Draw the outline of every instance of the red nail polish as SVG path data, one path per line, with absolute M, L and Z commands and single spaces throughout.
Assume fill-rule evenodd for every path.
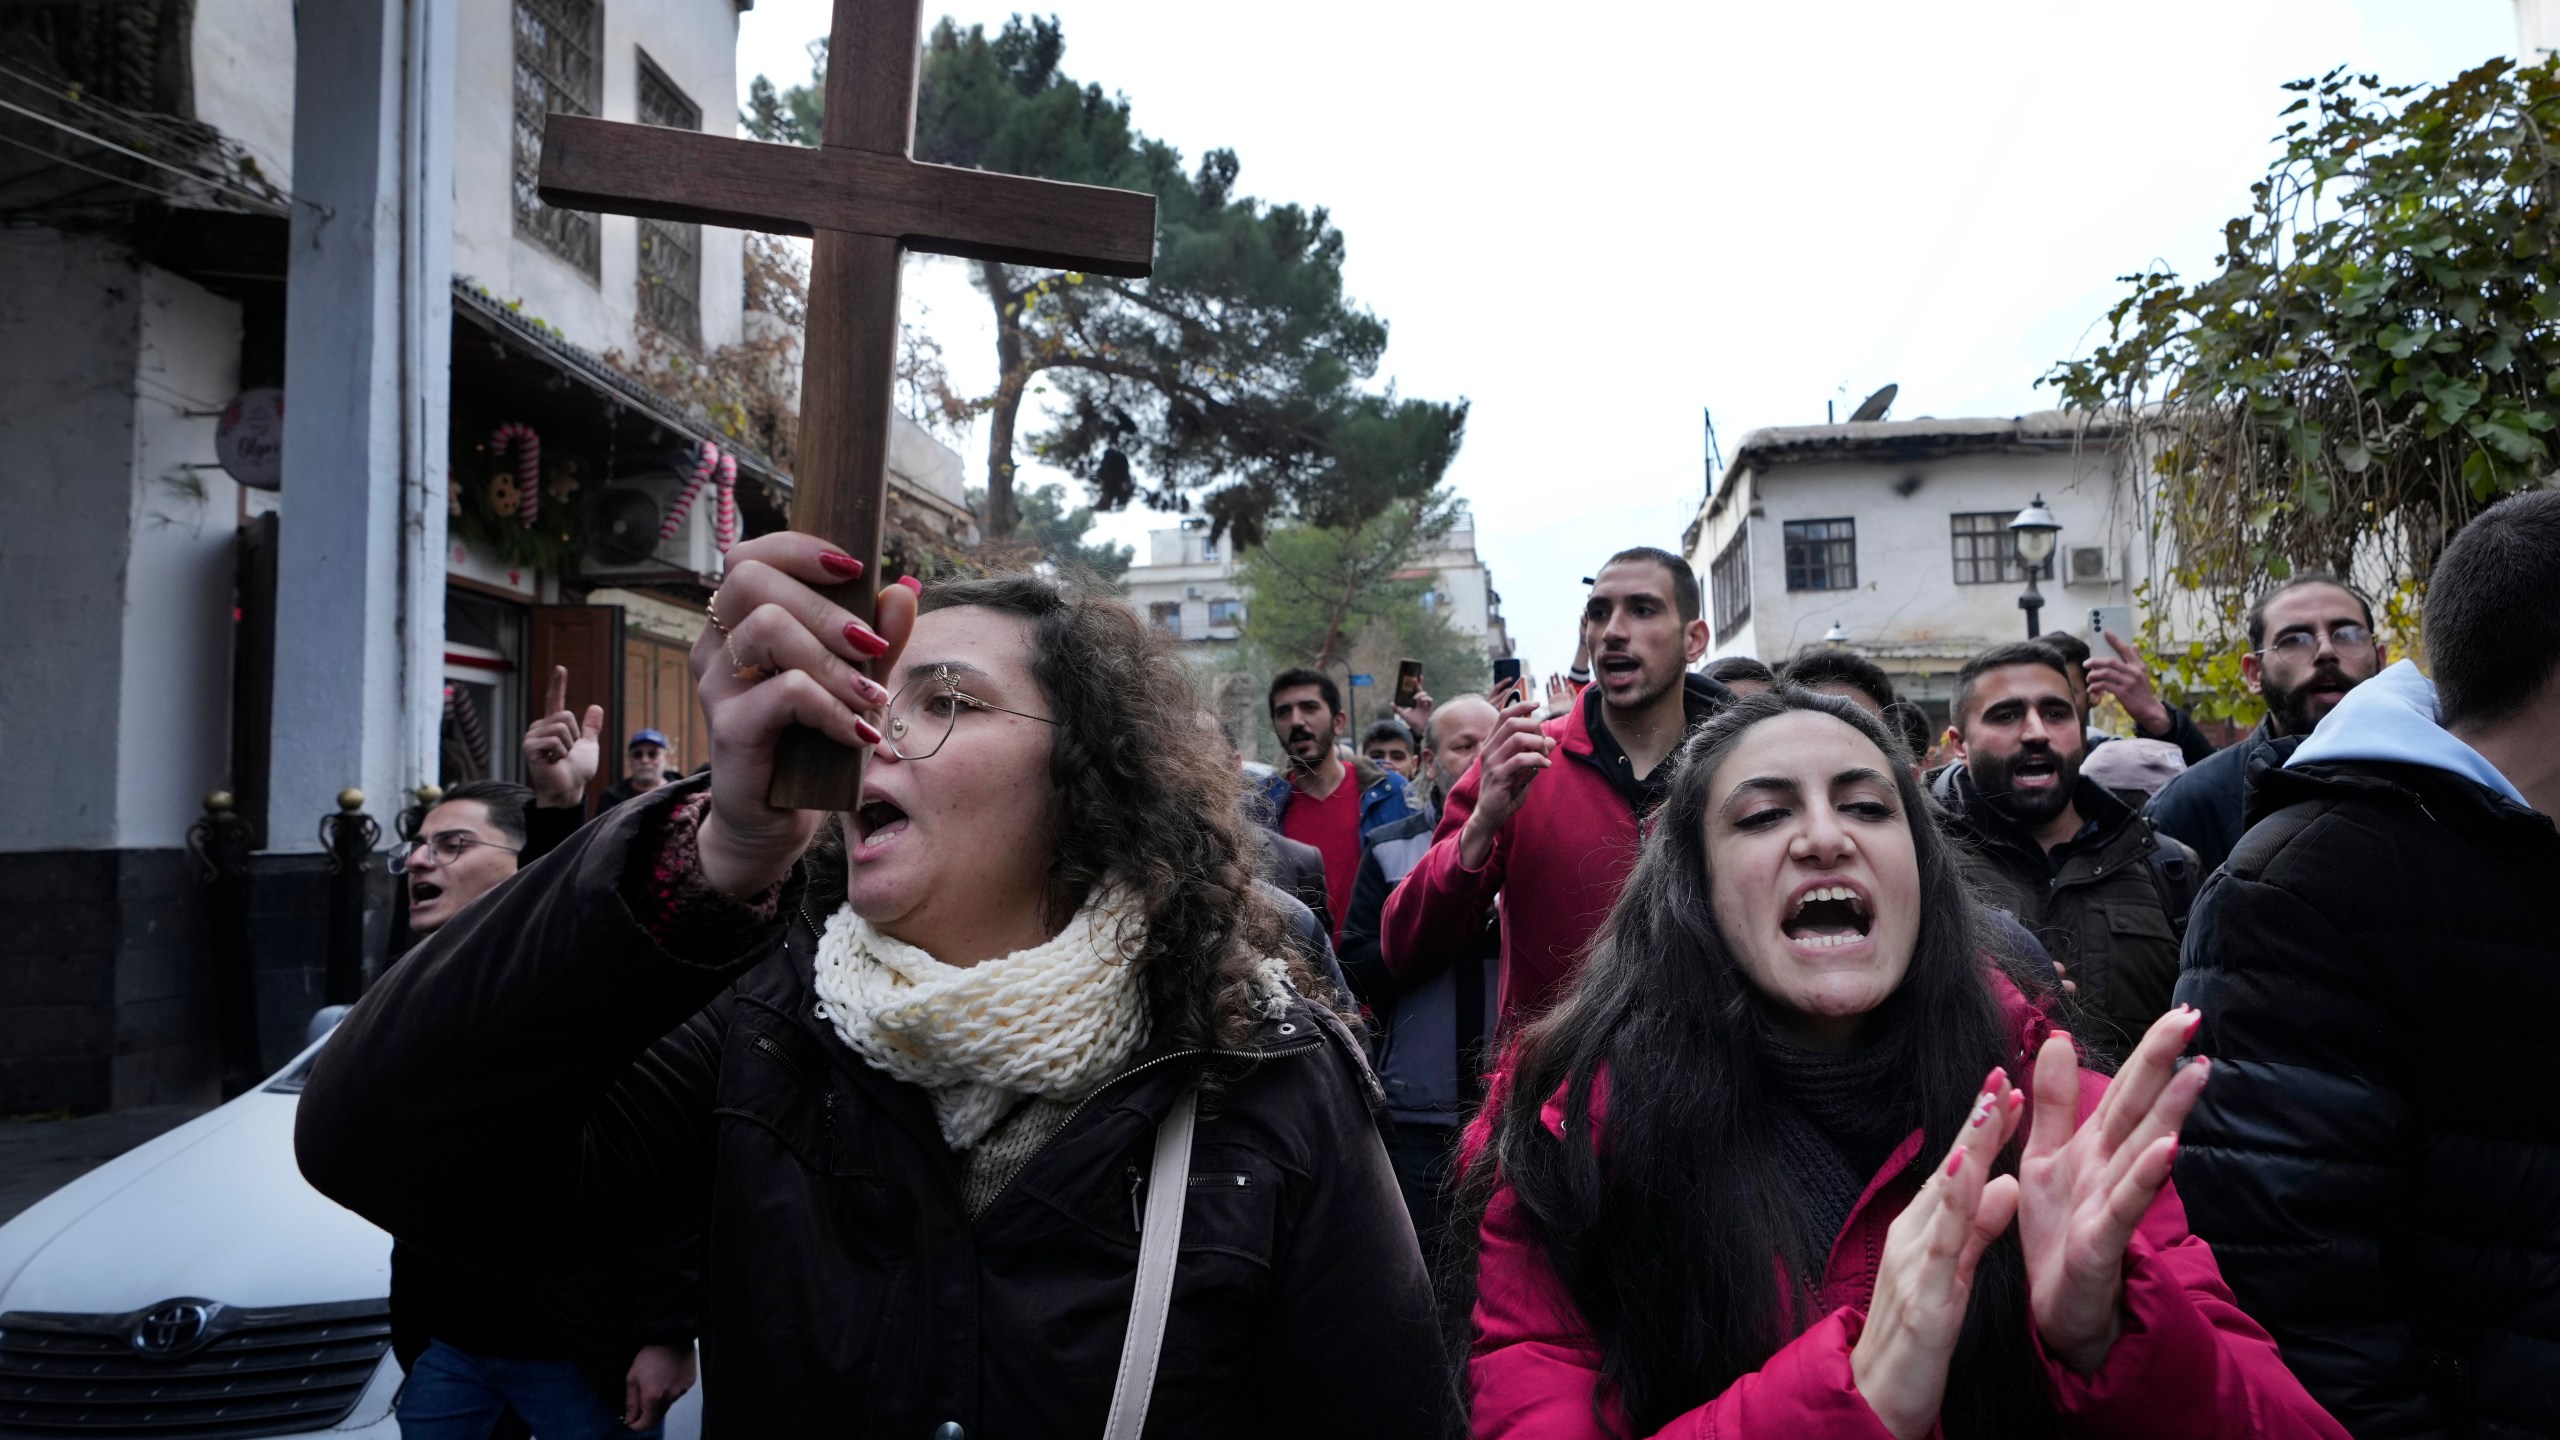
M 879 729 L 857 716 L 854 721 L 855 732 L 866 744 L 877 745 L 882 742 L 883 737 Z
M 2025 1092 L 2021 1090 L 2011 1090 L 2008 1101 L 2008 1107 L 2013 1111 L 2022 1107 L 2026 1100 Z
M 847 624 L 844 631 L 848 643 L 865 656 L 875 657 L 884 653 L 888 647 L 887 642 L 857 620 Z
M 858 577 L 863 571 L 862 562 L 846 554 L 831 550 L 822 552 L 819 557 L 820 563 L 831 573 L 847 579 Z
M 1983 1088 L 1986 1093 L 1996 1095 L 2004 1086 L 2007 1078 L 2004 1065 L 1993 1069 L 1986 1078 Z
M 1957 1175 L 1962 1165 L 1964 1158 L 1964 1152 L 1960 1147 L 1950 1158 L 1945 1174 L 1951 1178 Z
M 895 583 L 905 586 L 920 597 L 923 586 L 921 580 L 911 576 L 900 576 Z

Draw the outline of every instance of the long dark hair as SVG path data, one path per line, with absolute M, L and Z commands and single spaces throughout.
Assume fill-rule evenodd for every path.
M 1705 838 L 1715 769 L 1751 727 L 1794 711 L 1818 711 L 1852 727 L 1885 754 L 1916 849 L 1922 912 L 1913 956 L 1869 1043 L 1886 1046 L 1909 1128 L 1925 1131 L 1922 1158 L 1945 1153 L 1992 1066 L 2014 1063 L 1968 886 L 1895 737 L 1852 702 L 1784 685 L 1733 703 L 1684 743 L 1668 793 L 1652 820 L 1639 858 L 1571 991 L 1518 1038 L 1492 1121 L 1490 1146 L 1464 1177 L 1456 1236 L 1471 1251 L 1495 1188 L 1512 1189 L 1601 1350 L 1602 1381 L 1593 1401 L 1603 1423 L 1646 1435 L 1717 1395 L 1821 1316 L 1812 1299 L 1832 1236 L 1817 1237 L 1807 1266 L 1800 1206 L 1780 1165 L 1762 1059 L 1766 1032 L 1752 985 L 1715 923 Z M 2050 1428 L 2026 1339 L 2022 1269 L 2013 1237 L 1996 1244 L 1980 1265 L 1943 1415 L 1950 1435 L 2036 1433 Z M 1560 1093 L 1565 1121 L 1561 1140 L 1542 1121 L 1542 1104 Z M 1590 1120 L 1594 1083 L 1607 1073 L 1603 1138 Z
M 1241 808 L 1243 780 L 1230 756 L 1196 724 L 1197 702 L 1188 667 L 1115 594 L 1079 579 L 1020 574 L 934 583 L 922 592 L 922 612 L 974 606 L 1022 618 L 1032 627 L 1031 667 L 1052 715 L 1050 856 L 1045 903 L 1048 922 L 1062 927 L 1106 880 L 1135 895 L 1148 927 L 1140 955 L 1153 1037 L 1180 1048 L 1231 1049 L 1244 1039 L 1254 1020 L 1253 969 L 1261 957 L 1280 957 L 1302 995 L 1327 993 L 1304 969 L 1278 910 L 1256 887 L 1258 843 Z M 839 820 L 830 820 L 802 864 L 807 893 L 830 908 L 843 896 L 847 869 Z

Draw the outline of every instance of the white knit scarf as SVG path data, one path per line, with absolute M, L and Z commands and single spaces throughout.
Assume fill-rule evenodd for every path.
M 973 1148 L 1022 1096 L 1076 1098 L 1114 1075 L 1144 1042 L 1148 1018 L 1135 960 L 1144 943 L 1145 923 L 1124 891 L 1099 891 L 1052 941 L 962 968 L 949 966 L 913 946 L 880 934 L 846 905 L 831 918 L 819 945 L 814 975 L 818 1014 L 867 1064 L 928 1091 L 945 1141 L 958 1152 Z

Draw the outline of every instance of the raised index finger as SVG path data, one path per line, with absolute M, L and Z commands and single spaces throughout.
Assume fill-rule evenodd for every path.
M 566 709 L 566 694 L 568 682 L 568 672 L 565 665 L 555 665 L 550 679 L 544 714 L 554 714 Z

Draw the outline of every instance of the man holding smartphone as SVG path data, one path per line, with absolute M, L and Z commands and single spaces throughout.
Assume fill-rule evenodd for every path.
M 1474 767 L 1448 796 L 1430 849 L 1387 900 L 1381 937 L 1385 964 L 1409 985 L 1434 977 L 1458 959 L 1500 901 L 1503 971 L 1500 1028 L 1538 1012 L 1571 977 L 1578 955 L 1613 903 L 1637 852 L 1641 824 L 1667 788 L 1667 762 L 1689 731 L 1733 698 L 1720 683 L 1688 671 L 1710 642 L 1697 577 L 1684 559 L 1654 547 L 1634 547 L 1612 557 L 1594 579 L 1580 627 L 1595 679 L 1572 710 L 1541 725 L 1534 717 L 1540 703 L 1496 682 L 1500 716 Z

